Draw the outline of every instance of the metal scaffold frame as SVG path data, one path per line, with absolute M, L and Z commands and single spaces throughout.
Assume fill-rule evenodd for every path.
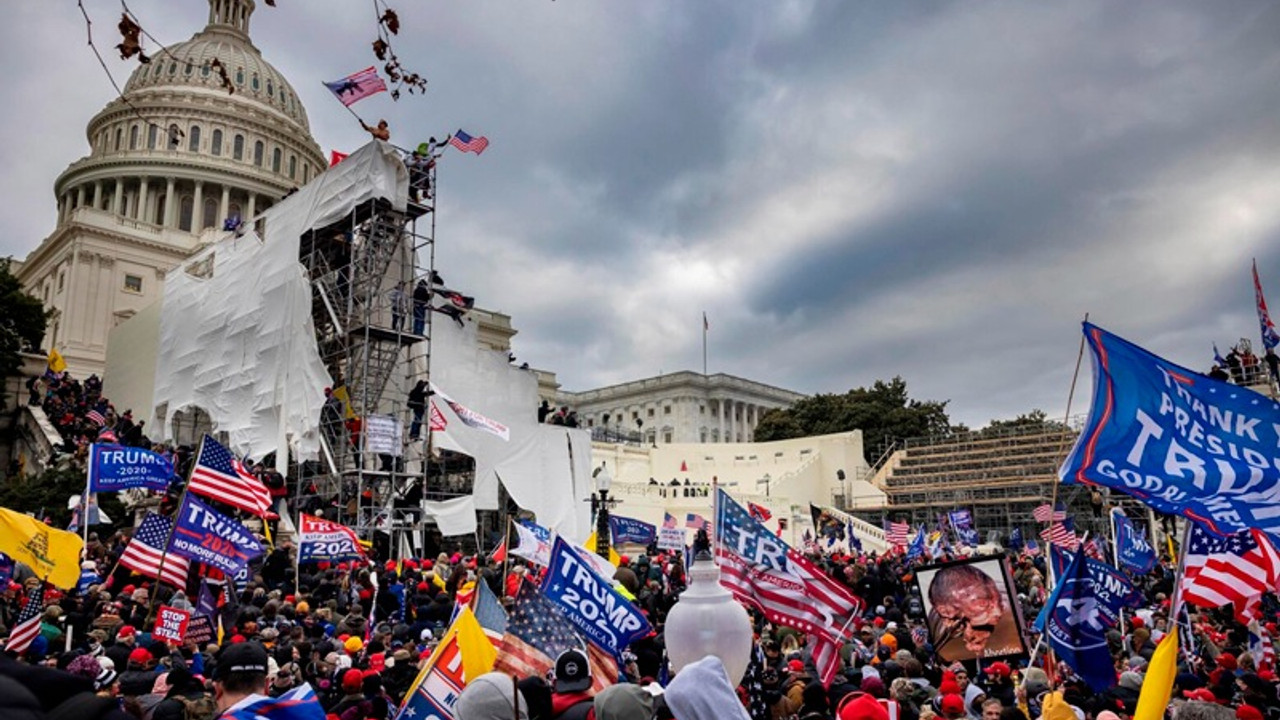
M 318 515 L 354 527 L 362 538 L 387 543 L 382 555 L 399 557 L 404 552 L 420 553 L 438 543 L 433 523 L 423 518 L 422 501 L 444 499 L 472 493 L 475 463 L 468 457 L 446 452 L 432 455 L 429 411 L 410 408 L 409 392 L 420 381 L 429 383 L 432 329 L 442 286 L 435 268 L 436 202 L 436 170 L 434 163 L 425 174 L 414 176 L 426 185 L 414 189 L 404 212 L 379 199 L 363 203 L 339 221 L 307 232 L 300 240 L 300 257 L 313 287 L 312 317 L 320 356 L 335 383 L 321 415 L 321 459 L 294 465 L 294 503 L 290 512 Z M 415 424 L 421 432 L 417 438 L 410 438 Z

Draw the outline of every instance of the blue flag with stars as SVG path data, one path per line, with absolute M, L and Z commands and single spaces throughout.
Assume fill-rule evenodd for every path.
M 923 524 L 919 529 L 915 539 L 911 542 L 906 555 L 907 559 L 915 559 L 924 555 L 926 539 Z
M 1130 570 L 1140 576 L 1152 571 L 1157 561 L 1156 553 L 1141 529 L 1135 527 L 1119 508 L 1115 508 L 1113 512 L 1116 531 L 1116 543 L 1117 557 L 1121 568 Z
M 1124 576 L 1114 569 L 1089 558 L 1081 551 L 1071 558 L 1035 624 L 1036 629 L 1045 634 L 1055 654 L 1066 663 L 1095 691 L 1100 692 L 1115 685 L 1116 677 L 1105 633 L 1118 624 L 1121 609 L 1126 606 L 1136 606 L 1141 597 Z M 1099 577 L 1099 566 L 1107 571 Z

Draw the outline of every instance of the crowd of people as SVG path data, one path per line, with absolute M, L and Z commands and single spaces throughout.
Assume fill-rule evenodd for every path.
M 85 570 L 102 576 L 79 592 L 48 593 L 38 639 L 20 657 L 0 656 L 0 718 L 114 717 L 147 720 L 209 720 L 249 697 L 283 695 L 307 682 L 314 689 L 326 716 L 340 720 L 389 720 L 449 624 L 459 599 L 472 597 L 481 582 L 509 607 L 523 583 L 539 582 L 539 567 L 511 557 L 506 563 L 458 553 L 366 566 L 321 563 L 296 566 L 291 543 L 282 541 L 267 554 L 243 589 L 221 595 L 222 639 L 163 643 L 149 633 L 160 604 L 191 610 L 199 579 L 179 590 L 135 575 L 117 564 L 127 533 L 102 539 L 90 534 Z M 690 666 L 666 683 L 664 620 L 687 582 L 681 554 L 651 551 L 621 559 L 614 578 L 648 617 L 655 631 L 627 648 L 617 684 L 594 695 L 581 685 L 586 658 L 561 658 L 546 674 L 513 679 L 495 673 L 471 680 L 454 708 L 458 720 L 498 718 L 675 718 L 682 720 L 749 717 L 755 720 L 1116 720 L 1133 716 L 1147 663 L 1168 626 L 1175 571 L 1168 556 L 1148 575 L 1135 580 L 1146 602 L 1107 636 L 1117 683 L 1105 693 L 1091 692 L 1065 664 L 1041 661 L 1029 667 L 1025 655 L 946 663 L 934 650 L 914 574 L 922 560 L 907 561 L 902 553 L 813 555 L 822 569 L 864 601 L 865 611 L 850 622 L 851 639 L 841 650 L 841 670 L 827 687 L 821 683 L 804 633 L 752 614 L 758 662 L 736 688 L 716 661 Z M 1190 613 L 1193 642 L 1180 664 L 1171 709 L 1179 720 L 1280 718 L 1273 650 L 1251 646 L 1249 630 L 1234 621 L 1229 610 Z M 1045 557 L 1007 551 L 1022 619 L 1033 618 L 1047 599 Z M 0 624 L 9 629 L 41 581 L 20 566 L 0 595 Z M 1267 618 L 1274 621 L 1277 604 L 1269 601 Z M 382 571 L 376 588 L 370 571 Z

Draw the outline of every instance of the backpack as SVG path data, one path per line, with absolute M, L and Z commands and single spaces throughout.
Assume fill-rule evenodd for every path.
M 211 695 L 206 693 L 194 700 L 190 699 L 185 696 L 179 695 L 175 698 L 182 704 L 184 720 L 213 720 L 218 714 L 216 703 Z

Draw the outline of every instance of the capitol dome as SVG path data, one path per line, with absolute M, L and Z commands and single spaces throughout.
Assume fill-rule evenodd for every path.
M 70 166 L 55 183 L 61 225 L 80 207 L 100 211 L 162 231 L 161 241 L 191 250 L 195 243 L 171 232 L 198 234 L 204 229 L 218 227 L 229 217 L 252 218 L 294 188 L 305 184 L 326 168 L 325 158 L 310 132 L 306 112 L 292 85 L 265 59 L 249 37 L 249 22 L 255 7 L 254 0 L 209 0 L 208 25 L 189 40 L 150 53 L 151 62 L 137 66 L 125 86 L 123 96 L 110 103 L 87 124 L 90 154 Z M 222 65 L 235 91 L 229 92 L 214 61 Z

